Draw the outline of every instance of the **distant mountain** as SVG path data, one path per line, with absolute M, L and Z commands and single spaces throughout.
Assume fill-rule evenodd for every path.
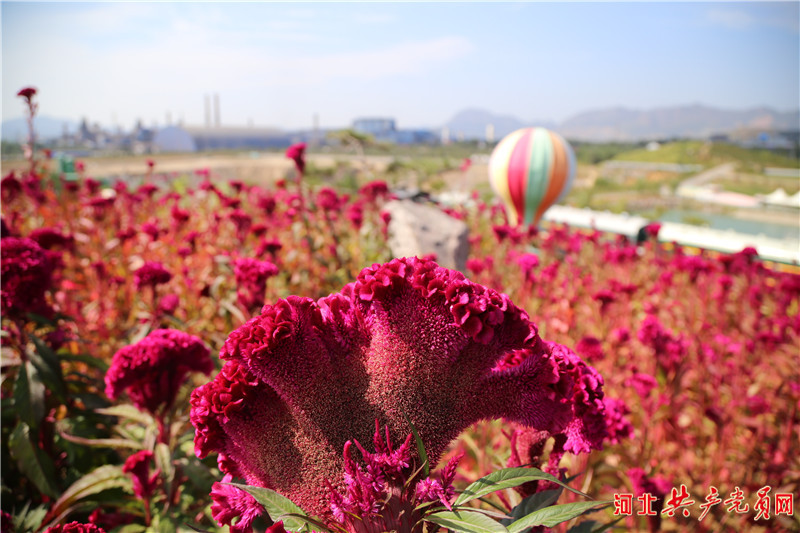
M 78 123 L 74 121 L 44 116 L 39 116 L 34 119 L 34 124 L 38 140 L 46 140 L 58 137 L 63 133 L 65 123 L 69 131 L 74 133 L 78 128 Z M 28 125 L 26 119 L 22 118 L 3 121 L 1 127 L 2 131 L 1 136 L 3 140 L 15 142 L 22 142 L 27 139 L 28 131 Z
M 486 111 L 471 109 L 460 112 L 446 124 L 452 134 L 463 130 L 465 138 L 484 138 L 486 123 L 495 124 L 495 138 L 499 138 L 520 127 L 537 125 L 552 128 L 570 139 L 588 141 L 632 141 L 678 137 L 705 138 L 713 134 L 728 133 L 741 129 L 800 130 L 800 111 L 780 112 L 764 107 L 741 110 L 729 110 L 700 105 L 683 106 L 659 108 L 648 110 L 638 110 L 619 107 L 586 111 L 573 116 L 560 123 L 526 122 L 511 116 L 498 116 Z
M 483 109 L 472 108 L 460 111 L 443 126 L 448 128 L 451 136 L 456 137 L 462 136 L 466 139 L 484 139 L 487 125 L 492 124 L 494 128 L 494 135 L 497 140 L 518 129 L 528 126 L 554 127 L 554 123 L 541 121 L 524 121 L 510 115 L 498 115 Z
M 727 110 L 701 105 L 686 106 L 639 110 L 623 108 L 604 109 L 584 112 L 567 119 L 559 125 L 559 130 L 564 136 L 579 140 L 634 140 L 675 137 L 705 138 L 713 134 L 730 132 L 741 129 L 795 130 L 800 129 L 800 112 L 779 112 L 765 107 L 742 110 Z

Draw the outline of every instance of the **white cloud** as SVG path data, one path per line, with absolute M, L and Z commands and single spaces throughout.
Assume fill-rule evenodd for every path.
M 784 29 L 797 34 L 800 29 L 800 19 L 796 2 L 787 2 L 782 4 L 772 5 L 775 9 L 768 11 L 761 10 L 758 17 L 742 8 L 717 8 L 711 9 L 706 13 L 707 19 L 712 24 L 736 30 L 749 30 L 764 27 Z M 758 3 L 748 5 L 748 7 L 758 7 Z
M 745 29 L 755 26 L 756 20 L 754 17 L 742 10 L 732 9 L 713 9 L 708 11 L 707 15 L 709 22 L 733 29 Z

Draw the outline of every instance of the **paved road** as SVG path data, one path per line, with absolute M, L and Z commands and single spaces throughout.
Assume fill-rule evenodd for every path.
M 702 186 L 721 178 L 732 176 L 736 167 L 736 163 L 725 163 L 712 168 L 698 174 L 681 182 L 680 186 Z

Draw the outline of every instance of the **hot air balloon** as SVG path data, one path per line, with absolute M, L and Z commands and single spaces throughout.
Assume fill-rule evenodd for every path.
M 512 225 L 525 224 L 537 224 L 546 210 L 553 204 L 562 200 L 570 190 L 574 181 L 576 170 L 576 160 L 572 148 L 559 134 L 540 127 L 520 129 L 511 133 L 501 140 L 495 148 L 489 160 L 489 177 L 492 188 L 504 203 Z

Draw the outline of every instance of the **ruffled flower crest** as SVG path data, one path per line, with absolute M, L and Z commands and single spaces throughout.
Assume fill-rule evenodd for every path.
M 217 378 L 192 393 L 192 421 L 196 428 L 195 447 L 199 457 L 218 451 L 221 469 L 252 484 L 275 489 L 311 514 L 331 517 L 325 480 L 340 480 L 349 467 L 341 452 L 347 442 L 367 442 L 376 419 L 394 435 L 408 432 L 407 415 L 417 429 L 434 466 L 449 443 L 471 424 L 483 419 L 504 418 L 563 437 L 565 451 L 595 448 L 601 436 L 602 379 L 567 349 L 543 343 L 526 314 L 505 295 L 467 280 L 461 273 L 440 267 L 434 261 L 406 258 L 368 268 L 340 292 L 316 301 L 293 296 L 264 307 L 260 314 L 229 335 L 220 355 L 226 362 Z M 344 480 L 332 488 L 344 491 Z

